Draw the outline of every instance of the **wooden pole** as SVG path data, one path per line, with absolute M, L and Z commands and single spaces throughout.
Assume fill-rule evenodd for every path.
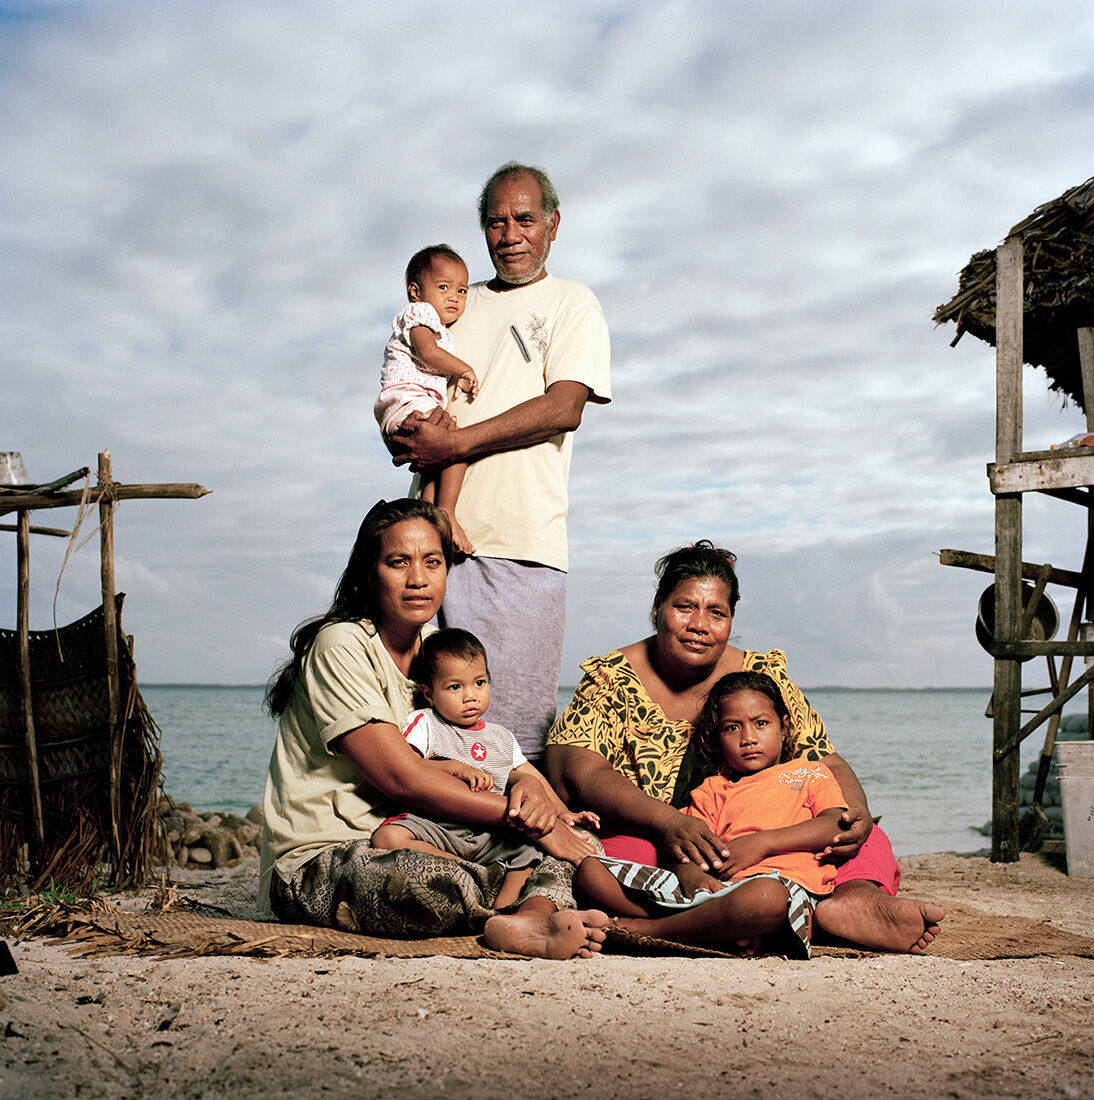
M 1077 331 L 1077 338 L 1083 387 L 1087 432 L 1094 432 L 1094 327 L 1080 327 Z M 1094 737 L 1094 686 L 1088 692 L 1088 736 Z M 1086 583 L 1085 593 L 1087 597 L 1087 618 L 1090 619 L 1090 598 L 1091 564 L 1089 560 L 1084 560 L 1084 579 Z M 1088 550 L 1094 533 L 1088 516 Z
M 33 710 L 29 645 L 29 513 L 21 510 L 18 514 L 17 549 L 17 627 L 22 714 L 24 726 L 29 787 L 30 819 L 29 839 L 34 864 L 43 857 L 45 846 L 44 821 Z
M 126 499 L 198 499 L 211 491 L 196 483 L 157 483 L 128 485 L 113 483 L 110 495 L 114 501 Z M 61 492 L 14 494 L 0 494 L 0 515 L 23 508 L 44 509 L 80 505 L 84 496 L 83 491 L 65 491 Z M 89 488 L 88 504 L 97 503 L 103 490 L 100 485 Z
M 1019 238 L 1008 238 L 996 251 L 996 464 L 1011 463 L 1022 450 L 1023 288 L 1023 246 Z M 1003 751 L 1018 736 L 1020 723 L 1021 663 L 1014 658 L 995 658 L 994 673 L 992 861 L 1013 862 L 1019 859 L 1019 753 Z M 997 494 L 995 508 L 995 639 L 1004 642 L 1018 641 L 1021 617 L 1020 580 L 1022 537 L 1022 499 L 1020 494 Z
M 101 580 L 107 674 L 108 710 L 110 729 L 109 781 L 111 814 L 111 833 L 113 844 L 113 874 L 119 873 L 120 839 L 118 828 L 120 817 L 120 731 L 119 726 L 120 692 L 119 686 L 114 561 L 112 471 L 110 453 L 105 450 L 98 455 L 98 475 L 96 487 L 99 493 L 100 543 Z

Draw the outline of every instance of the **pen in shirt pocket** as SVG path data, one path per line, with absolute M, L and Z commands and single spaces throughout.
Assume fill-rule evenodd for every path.
M 531 358 L 527 348 L 516 326 L 511 324 L 510 330 L 521 352 L 523 357 L 526 362 L 531 362 Z

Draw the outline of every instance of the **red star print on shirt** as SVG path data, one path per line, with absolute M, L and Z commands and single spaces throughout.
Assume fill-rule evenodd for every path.
M 485 760 L 487 753 L 484 745 L 479 742 L 475 742 L 471 749 L 471 754 L 476 761 L 481 762 Z

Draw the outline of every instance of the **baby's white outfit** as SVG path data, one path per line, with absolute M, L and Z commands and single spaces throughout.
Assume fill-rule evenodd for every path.
M 453 336 L 440 319 L 434 307 L 424 302 L 412 302 L 394 318 L 392 335 L 386 346 L 381 373 L 381 388 L 373 411 L 386 441 L 409 414 L 415 411 L 427 414 L 437 407 L 446 408 L 448 377 L 429 372 L 414 351 L 409 332 L 416 326 L 425 326 L 436 334 L 438 346 L 455 355 Z

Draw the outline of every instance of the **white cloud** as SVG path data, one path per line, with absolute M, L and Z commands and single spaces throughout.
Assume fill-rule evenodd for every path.
M 613 330 L 615 404 L 589 410 L 576 442 L 572 487 L 572 574 L 566 666 L 644 631 L 653 559 L 673 545 L 707 534 L 740 549 L 746 594 L 737 627 L 748 644 L 785 646 L 803 681 L 857 684 L 986 683 L 991 669 L 971 636 L 976 594 L 988 579 L 937 568 L 930 555 L 944 544 L 991 552 L 991 505 L 983 469 L 994 445 L 992 352 L 968 338 L 954 351 L 929 316 L 956 289 L 956 270 L 1032 209 L 1088 175 L 1094 125 L 1094 14 L 1086 4 L 798 4 L 632 3 L 437 6 L 232 3 L 69 4 L 10 8 L 0 47 L 0 262 L 5 446 L 22 450 L 32 476 L 46 481 L 110 448 L 123 481 L 201 481 L 215 492 L 199 502 L 130 502 L 119 513 L 119 581 L 146 680 L 254 681 L 267 675 L 294 623 L 324 607 L 367 505 L 405 490 L 371 423 L 379 361 L 407 256 L 422 244 L 444 238 L 466 255 L 474 276 L 488 274 L 473 207 L 483 176 L 512 155 L 548 166 L 564 200 L 552 269 L 595 286 Z M 1030 502 L 1026 554 L 1076 568 L 1083 534 L 1057 502 Z M 1027 438 L 1044 442 L 1072 434 L 1082 422 L 1027 371 Z M 74 618 L 97 598 L 91 546 L 67 571 L 58 614 Z M 61 549 L 34 543 L 34 624 L 46 626 Z M 14 620 L 14 569 L 0 572 L 0 603 Z

